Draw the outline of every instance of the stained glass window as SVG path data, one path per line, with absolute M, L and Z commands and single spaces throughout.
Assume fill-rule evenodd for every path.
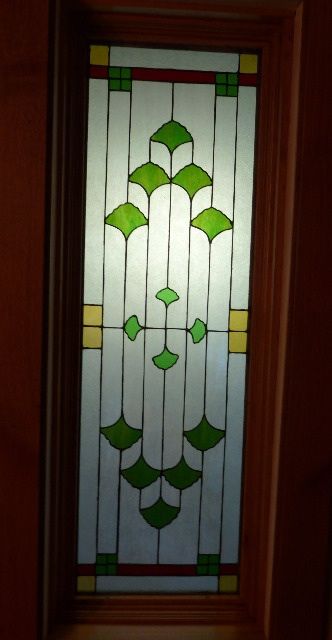
M 251 234 L 257 69 L 258 59 L 255 53 L 194 52 L 92 45 L 90 51 L 83 320 L 78 547 L 78 592 L 235 593 L 239 583 L 239 550 Z

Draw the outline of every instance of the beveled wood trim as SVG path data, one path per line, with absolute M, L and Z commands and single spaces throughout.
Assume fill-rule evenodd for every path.
M 181 17 L 152 15 L 60 12 L 62 40 L 55 49 L 61 51 L 55 65 L 56 88 L 54 109 L 59 118 L 54 129 L 53 233 L 52 237 L 54 277 L 50 310 L 53 328 L 49 346 L 54 381 L 49 385 L 49 445 L 52 455 L 49 496 L 52 507 L 49 526 L 50 538 L 46 580 L 49 585 L 48 619 L 44 628 L 51 629 L 56 621 L 94 622 L 120 624 L 123 619 L 133 624 L 179 623 L 214 624 L 220 623 L 251 624 L 251 629 L 262 629 L 266 605 L 268 539 L 271 533 L 270 507 L 272 462 L 276 454 L 276 424 L 274 420 L 276 397 L 274 385 L 280 354 L 274 337 L 280 328 L 281 300 L 286 305 L 287 289 L 281 286 L 275 264 L 281 268 L 285 259 L 283 246 L 285 173 L 282 168 L 287 162 L 288 119 L 290 99 L 287 87 L 291 81 L 292 65 L 293 20 L 284 18 L 249 21 L 191 16 Z M 262 54 L 262 78 L 258 128 L 256 179 L 255 249 L 253 271 L 249 382 L 247 393 L 247 452 L 245 469 L 241 564 L 241 596 L 88 596 L 75 596 L 75 582 L 77 478 L 75 474 L 78 447 L 80 339 L 77 329 L 80 325 L 81 279 L 85 168 L 84 151 L 86 116 L 84 106 L 86 87 L 85 72 L 87 61 L 84 47 L 89 40 L 213 49 L 254 49 Z

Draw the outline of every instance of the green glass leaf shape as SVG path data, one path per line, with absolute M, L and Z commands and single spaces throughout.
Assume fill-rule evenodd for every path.
M 142 455 L 141 455 L 134 465 L 126 469 L 121 472 L 122 476 L 134 487 L 138 489 L 142 489 L 150 485 L 157 480 L 160 476 L 160 471 L 150 466 L 144 459 Z
M 142 430 L 133 428 L 127 424 L 123 416 L 121 416 L 117 422 L 112 425 L 105 427 L 101 428 L 100 430 L 103 435 L 109 442 L 112 446 L 120 450 L 124 450 L 129 448 L 139 440 L 142 436 Z
M 193 219 L 191 225 L 203 231 L 207 236 L 210 242 L 218 235 L 224 231 L 231 229 L 233 225 L 230 219 L 224 214 L 220 211 L 212 207 L 204 210 Z
M 198 343 L 203 339 L 207 332 L 206 325 L 203 321 L 198 318 L 196 318 L 194 323 L 190 329 L 189 330 L 193 340 L 193 343 Z
M 214 447 L 225 435 L 225 431 L 217 429 L 210 424 L 207 420 L 205 416 L 203 416 L 202 420 L 196 427 L 191 430 L 184 433 L 185 437 L 193 447 L 201 451 L 205 451 Z
M 168 287 L 165 288 L 157 292 L 156 297 L 158 299 L 162 301 L 167 306 L 176 301 L 180 299 L 177 293 L 173 290 Z
M 105 222 L 109 225 L 118 228 L 122 232 L 126 239 L 127 239 L 133 231 L 141 226 L 148 224 L 148 222 L 146 218 L 139 208 L 128 202 L 121 205 L 114 209 L 106 218 Z
M 164 169 L 158 165 L 152 162 L 149 162 L 137 168 L 129 177 L 130 182 L 139 184 L 143 188 L 149 197 L 153 191 L 162 185 L 171 183 Z
M 209 175 L 200 167 L 194 164 L 189 164 L 183 168 L 173 177 L 172 182 L 183 188 L 188 194 L 191 200 L 201 188 L 212 185 L 212 181 Z
M 167 347 L 165 347 L 163 351 L 159 354 L 158 355 L 153 357 L 152 359 L 156 367 L 161 368 L 159 369 L 167 370 L 176 364 L 177 360 L 178 360 L 179 356 L 178 354 L 175 354 L 169 351 Z
M 171 120 L 160 127 L 151 137 L 151 141 L 158 142 L 165 145 L 171 153 L 178 147 L 183 144 L 188 142 L 192 142 L 192 137 L 186 128 L 177 121 Z
M 129 317 L 126 322 L 124 326 L 124 330 L 130 340 L 133 341 L 136 339 L 137 335 L 142 329 L 143 328 L 138 321 L 138 319 L 136 315 L 132 315 L 134 316 Z
M 196 482 L 201 476 L 201 471 L 193 469 L 188 465 L 183 456 L 180 461 L 176 466 L 164 470 L 163 474 L 167 481 L 174 487 L 178 489 L 183 490 L 187 488 Z
M 159 498 L 157 502 L 153 505 L 146 508 L 140 509 L 141 514 L 148 524 L 158 529 L 160 529 L 166 526 L 172 522 L 177 516 L 181 508 L 167 504 L 162 498 Z

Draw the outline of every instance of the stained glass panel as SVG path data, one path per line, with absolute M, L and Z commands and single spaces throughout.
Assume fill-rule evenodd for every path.
M 90 49 L 90 61 L 82 357 L 82 376 L 77 587 L 79 592 L 141 592 L 234 593 L 238 590 L 245 385 L 248 318 L 257 73 L 258 59 L 255 53 L 211 53 L 92 45 Z

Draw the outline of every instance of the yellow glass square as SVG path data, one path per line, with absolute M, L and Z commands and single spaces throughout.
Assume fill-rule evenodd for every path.
M 102 323 L 102 306 L 98 305 L 84 305 L 83 312 L 83 324 L 91 326 L 100 326 Z
M 90 593 L 95 592 L 96 584 L 96 580 L 95 576 L 79 576 L 77 579 L 77 591 L 83 593 Z
M 233 593 L 237 592 L 238 588 L 238 577 L 235 575 L 225 575 L 220 577 L 219 582 L 219 592 L 222 593 Z
M 83 327 L 83 347 L 88 348 L 101 348 L 102 344 L 102 329 L 95 327 Z
M 240 57 L 240 73 L 257 73 L 258 67 L 258 56 L 253 54 L 241 54 Z
M 90 63 L 91 65 L 95 65 L 108 66 L 109 58 L 109 46 L 94 45 L 90 47 Z
M 231 310 L 230 313 L 229 329 L 232 331 L 246 331 L 248 324 L 248 310 Z
M 232 353 L 246 353 L 247 347 L 247 333 L 243 332 L 229 332 L 229 351 Z

